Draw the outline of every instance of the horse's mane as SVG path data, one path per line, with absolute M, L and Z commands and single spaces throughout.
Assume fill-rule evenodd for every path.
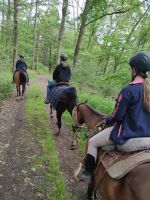
M 80 103 L 81 106 L 82 104 L 87 106 L 93 113 L 99 116 L 100 115 L 106 116 L 106 114 L 99 112 L 89 105 L 90 104 L 84 103 Z

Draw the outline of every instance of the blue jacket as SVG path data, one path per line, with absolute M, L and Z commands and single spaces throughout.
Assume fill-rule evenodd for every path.
M 106 118 L 106 122 L 107 124 L 111 123 L 116 122 L 114 127 L 111 133 L 110 138 L 114 143 L 119 144 L 124 144 L 127 140 L 131 138 L 142 137 L 150 137 L 150 112 L 148 112 L 144 110 L 143 101 L 143 81 L 141 80 L 136 80 L 129 84 L 129 85 L 122 89 L 118 97 L 116 104 L 115 109 L 111 116 L 110 116 Z

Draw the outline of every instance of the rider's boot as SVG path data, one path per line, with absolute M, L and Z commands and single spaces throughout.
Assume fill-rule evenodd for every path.
M 87 155 L 85 162 L 85 169 L 79 173 L 78 177 L 82 180 L 87 182 L 90 183 L 92 178 L 92 174 L 95 168 L 96 163 L 95 165 L 95 159 L 92 155 L 88 154 Z

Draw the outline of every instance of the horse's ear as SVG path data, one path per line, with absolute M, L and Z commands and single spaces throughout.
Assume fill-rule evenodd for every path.
M 88 98 L 87 100 L 83 103 L 87 103 L 88 102 Z

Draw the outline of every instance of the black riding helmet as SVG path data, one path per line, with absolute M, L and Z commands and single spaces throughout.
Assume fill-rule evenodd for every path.
M 60 55 L 60 60 L 62 61 L 66 61 L 67 59 L 67 55 L 63 54 Z
M 137 73 L 139 73 L 140 72 L 146 74 L 146 72 L 150 71 L 150 53 L 148 52 L 139 52 L 137 53 L 130 59 L 129 63 L 132 68 L 133 68 L 133 66 Z
M 24 58 L 24 56 L 22 55 L 18 56 L 21 58 Z

